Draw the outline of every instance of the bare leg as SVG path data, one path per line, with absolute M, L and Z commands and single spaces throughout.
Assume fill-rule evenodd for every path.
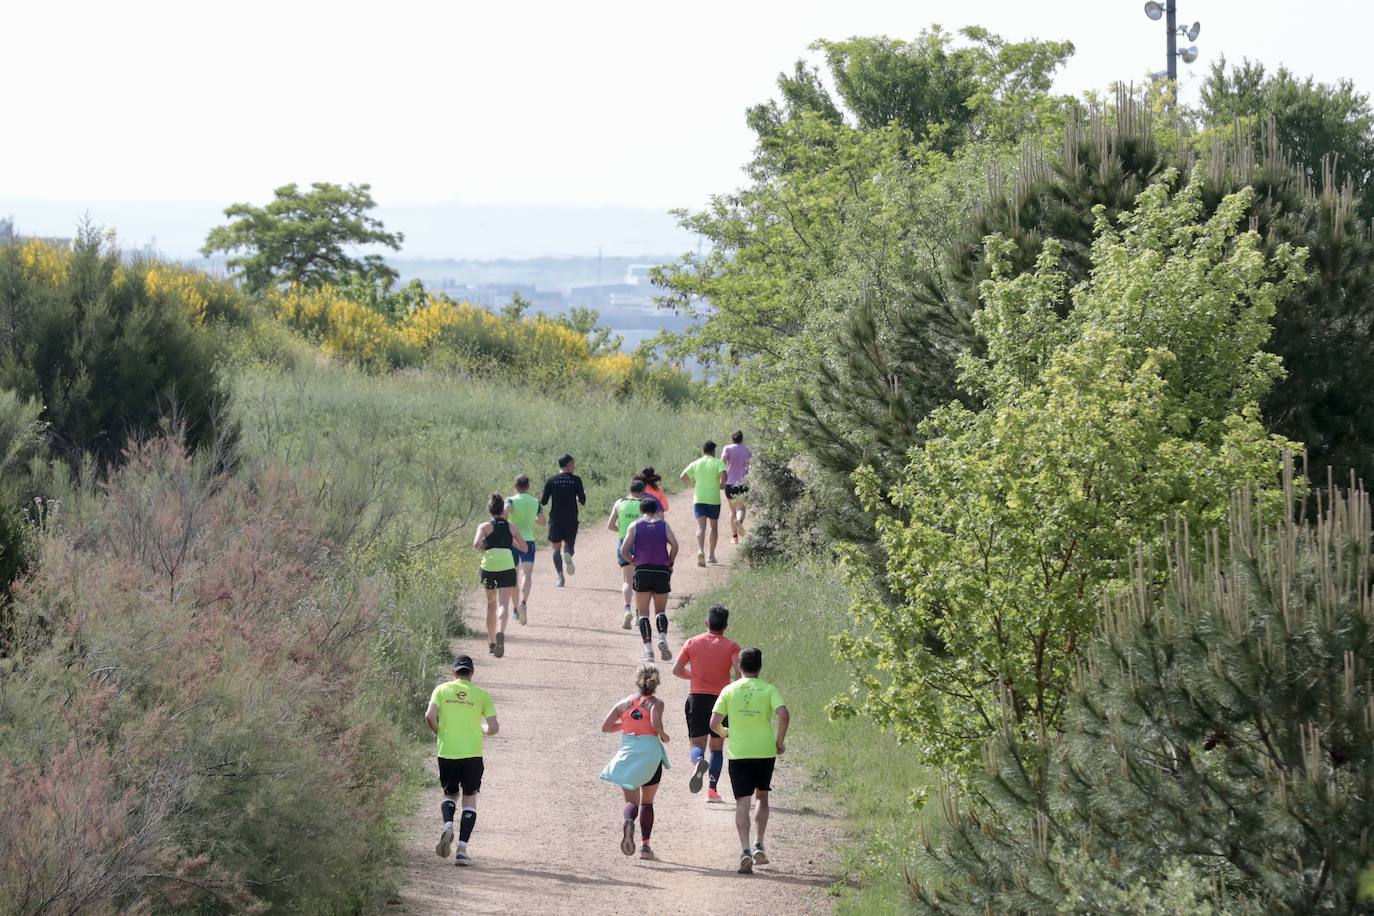
M 750 813 L 751 797 L 736 798 L 735 823 L 742 850 L 750 850 Z
M 756 842 L 762 846 L 769 818 L 770 808 L 768 791 L 758 790 L 755 794 L 757 805 L 754 818 L 754 825 Z
M 632 588 L 632 584 L 634 569 L 633 565 L 628 565 L 621 568 L 622 576 L 622 584 L 621 591 L 625 606 L 630 607 L 632 603 L 633 592 Z
M 520 573 L 520 599 L 522 603 L 527 603 L 532 586 L 533 572 L 533 563 L 521 563 L 519 567 Z
M 486 626 L 490 644 L 495 644 L 497 629 L 497 610 L 498 590 L 488 588 L 486 592 Z
M 499 589 L 498 604 L 499 609 L 497 615 L 499 627 L 498 632 L 504 633 L 506 630 L 512 604 L 517 590 L 513 587 L 506 587 Z
M 739 535 L 739 517 L 733 500 L 727 498 L 727 504 L 730 514 L 731 531 L 732 537 L 737 539 Z
M 718 519 L 708 519 L 709 523 L 709 556 L 715 557 L 718 538 Z
M 697 531 L 698 555 L 703 555 L 705 551 L 705 535 L 708 520 L 704 517 L 696 519 Z

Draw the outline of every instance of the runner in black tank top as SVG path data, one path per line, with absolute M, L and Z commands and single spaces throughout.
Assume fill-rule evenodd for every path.
M 498 494 L 492 494 L 488 504 L 491 518 L 480 526 L 474 536 L 473 547 L 481 551 L 480 580 L 486 592 L 487 620 L 490 653 L 499 658 L 504 655 L 505 632 L 508 619 L 514 601 L 518 577 L 513 547 L 524 551 L 528 546 L 519 531 L 513 528 L 505 517 L 507 502 Z

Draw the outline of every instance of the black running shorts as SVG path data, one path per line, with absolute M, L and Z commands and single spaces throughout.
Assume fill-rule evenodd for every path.
M 771 791 L 771 783 L 776 757 L 761 758 L 732 759 L 728 761 L 728 770 L 734 797 L 738 799 L 753 795 L 757 791 Z
M 570 522 L 562 520 L 549 519 L 548 540 L 551 544 L 562 543 L 567 552 L 575 552 L 575 543 L 578 531 L 578 524 L 576 520 Z
M 646 565 L 636 567 L 632 582 L 632 589 L 636 592 L 643 592 L 666 595 L 671 593 L 671 577 L 672 571 L 670 567 Z
M 689 693 L 685 706 L 685 710 L 688 738 L 707 736 L 711 734 L 709 727 L 715 702 L 719 696 L 701 693 Z
M 663 769 L 661 762 L 652 777 L 648 781 L 643 784 L 643 787 L 658 785 L 661 781 Z
M 513 588 L 517 586 L 518 574 L 516 568 L 503 571 L 495 572 L 480 570 L 480 582 L 486 590 L 493 590 L 501 588 Z
M 456 759 L 438 757 L 438 765 L 440 782 L 445 793 L 449 795 L 474 795 L 479 793 L 484 771 L 484 761 L 481 756 Z
M 739 496 L 746 494 L 749 490 L 748 484 L 732 485 L 727 484 L 724 488 L 726 498 L 732 500 Z

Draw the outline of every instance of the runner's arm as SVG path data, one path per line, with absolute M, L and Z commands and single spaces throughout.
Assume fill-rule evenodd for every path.
M 492 526 L 490 522 L 485 522 L 479 526 L 475 535 L 472 545 L 474 549 L 482 550 L 486 548 L 484 544 L 486 537 L 492 532 Z
M 728 736 L 728 729 L 722 724 L 724 717 L 720 712 L 713 712 L 709 725 L 709 730 L 718 737 L 724 738 Z
M 577 491 L 576 495 L 579 503 L 584 506 L 586 505 L 586 493 L 580 476 L 577 480 Z
M 739 666 L 740 653 L 738 651 L 732 659 L 730 665 L 731 680 L 738 680 L 741 676 L 742 673 Z
M 626 702 L 622 700 L 613 706 L 607 715 L 601 726 L 601 731 L 605 733 L 613 733 L 621 730 L 620 719 L 622 713 Z
M 528 550 L 528 543 L 518 529 L 514 525 L 510 526 L 513 546 L 520 551 L 524 552 Z
M 779 706 L 776 711 L 777 718 L 776 747 L 777 753 L 780 755 L 785 752 L 785 739 L 790 723 L 790 714 L 786 706 Z
M 693 481 L 688 472 L 692 469 L 690 466 L 684 470 L 680 475 L 680 480 L 684 483 L 692 483 Z
M 440 710 L 437 704 L 432 701 L 429 704 L 425 714 L 425 719 L 431 731 L 437 734 Z
M 665 525 L 666 537 L 669 548 L 668 564 L 671 568 L 675 564 L 675 560 L 679 550 L 679 545 L 670 525 L 665 520 Z
M 610 531 L 616 531 L 617 529 L 619 500 L 612 506 L 606 527 Z
M 492 715 L 485 719 L 483 729 L 486 736 L 491 737 L 497 735 L 499 731 L 499 723 L 496 716 Z
M 541 505 L 536 518 L 536 523 L 541 526 L 546 526 L 547 522 L 546 515 Z
M 551 483 L 551 479 L 546 479 L 540 500 L 540 504 L 541 508 L 549 503 L 552 495 Z
M 665 707 L 663 700 L 658 700 L 651 705 L 650 712 L 650 717 L 651 725 L 662 742 L 668 743 L 670 738 L 663 726 L 663 714 Z
M 620 555 L 627 563 L 632 561 L 636 530 L 639 523 L 635 522 L 629 528 L 620 549 Z
M 672 670 L 672 674 L 677 677 L 690 680 L 691 676 L 690 671 L 690 660 L 687 647 L 685 644 L 680 651 L 674 666 Z

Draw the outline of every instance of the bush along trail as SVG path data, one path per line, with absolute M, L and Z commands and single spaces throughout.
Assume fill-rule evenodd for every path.
M 620 737 L 598 730 L 608 708 L 632 692 L 642 645 L 637 631 L 623 629 L 615 535 L 604 528 L 605 509 L 589 505 L 583 512 L 574 574 L 558 589 L 546 541 L 540 541 L 527 624 L 510 623 L 504 659 L 491 658 L 484 643 L 482 594 L 475 593 L 468 603 L 468 622 L 476 635 L 455 641 L 453 649 L 475 659 L 474 681 L 492 694 L 501 731 L 484 742 L 485 770 L 470 851 L 477 866 L 463 869 L 435 855 L 441 800 L 432 743 L 424 748 L 431 779 L 406 829 L 406 877 L 394 910 L 408 914 L 528 912 L 533 913 L 708 913 L 740 908 L 756 914 L 828 913 L 834 872 L 833 851 L 842 826 L 830 816 L 831 802 L 814 799 L 800 767 L 784 754 L 774 777 L 768 839 L 770 864 L 751 875 L 736 874 L 739 855 L 728 775 L 720 780 L 726 804 L 705 804 L 706 794 L 687 791 L 691 768 L 683 711 L 689 682 L 671 675 L 672 663 L 659 660 L 671 768 L 665 770 L 656 802 L 655 861 L 621 854 L 622 800 L 620 790 L 598 778 L 603 766 L 614 754 Z M 736 551 L 727 534 L 719 544 L 719 566 L 697 567 L 690 495 L 674 498 L 668 518 L 683 547 L 673 575 L 672 609 L 729 580 Z M 675 625 L 668 636 L 675 655 L 684 637 Z M 789 750 L 808 739 L 804 732 L 788 735 Z M 731 608 L 733 620 L 750 614 L 747 607 Z M 765 642 L 763 679 L 769 679 L 768 646 Z M 777 683 L 785 700 L 789 684 Z

